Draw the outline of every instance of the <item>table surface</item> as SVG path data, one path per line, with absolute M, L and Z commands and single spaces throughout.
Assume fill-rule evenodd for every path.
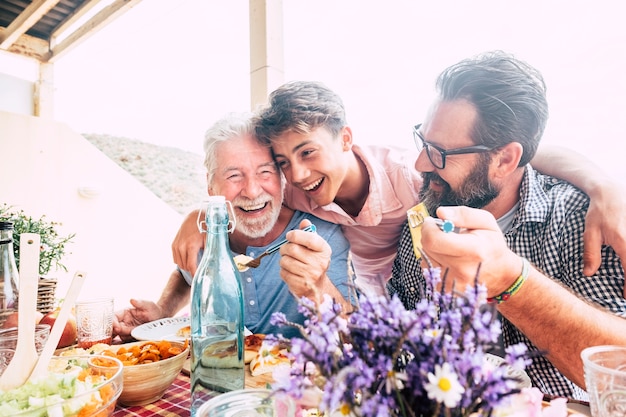
M 185 363 L 181 372 L 177 377 L 172 384 L 160 399 L 147 405 L 126 407 L 118 403 L 112 417 L 132 416 L 138 416 L 142 417 L 155 416 L 180 417 L 189 417 L 191 401 L 190 396 L 190 379 L 189 375 L 190 369 L 189 357 Z M 262 388 L 266 387 L 273 382 L 271 374 L 265 374 L 254 377 L 250 374 L 249 365 L 245 366 L 245 388 Z
M 190 377 L 184 373 L 182 371 L 165 393 L 162 398 L 153 403 L 141 406 L 135 406 L 125 407 L 118 404 L 113 414 L 113 417 L 132 416 L 138 416 L 142 417 L 153 416 L 184 417 L 190 416 Z
M 142 417 L 156 416 L 179 417 L 190 417 L 190 378 L 184 370 L 178 376 L 162 398 L 153 403 L 141 406 L 135 406 L 125 407 L 118 404 L 113 414 L 113 417 L 133 416 Z M 567 406 L 572 410 L 587 416 L 591 415 L 587 406 L 583 406 L 579 404 L 572 404 Z M 247 382 L 246 387 L 253 387 L 254 385 Z

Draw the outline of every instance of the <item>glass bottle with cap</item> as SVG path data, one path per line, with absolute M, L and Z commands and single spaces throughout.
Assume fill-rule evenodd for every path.
M 191 321 L 191 415 L 195 416 L 200 406 L 218 392 L 226 392 L 244 388 L 244 307 L 242 286 L 239 272 L 235 265 L 229 245 L 228 233 L 234 229 L 234 221 L 229 221 L 228 209 L 230 205 L 223 196 L 212 196 L 206 203 L 206 212 L 204 225 L 199 221 L 199 229 L 206 234 L 206 243 L 200 263 L 192 282 L 190 311 Z
M 18 270 L 16 266 L 13 243 L 13 235 L 14 227 L 12 222 L 4 221 L 0 221 L 0 327 L 3 325 L 9 315 L 17 312 L 18 300 L 18 291 L 19 279 Z

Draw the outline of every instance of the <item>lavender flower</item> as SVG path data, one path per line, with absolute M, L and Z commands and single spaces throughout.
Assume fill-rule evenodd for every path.
M 360 297 L 358 309 L 348 315 L 342 314 L 340 306 L 328 297 L 318 307 L 308 299 L 301 299 L 300 310 L 306 317 L 305 325 L 299 327 L 303 338 L 292 338 L 290 354 L 294 364 L 289 375 L 275 375 L 275 390 L 285 391 L 297 398 L 310 397 L 316 392 L 320 411 L 331 412 L 336 410 L 345 415 L 350 414 L 363 417 L 385 416 L 396 417 L 466 417 L 477 411 L 488 415 L 510 395 L 519 392 L 516 381 L 507 375 L 506 366 L 510 364 L 522 370 L 527 363 L 525 346 L 521 344 L 508 348 L 504 364 L 488 367 L 484 352 L 496 342 L 501 330 L 492 307 L 486 304 L 486 289 L 477 283 L 462 294 L 440 292 L 435 289 L 442 280 L 438 267 L 424 270 L 428 286 L 426 293 L 427 298 L 420 301 L 414 310 L 406 310 L 397 297 Z M 275 314 L 272 323 L 289 325 L 283 315 Z

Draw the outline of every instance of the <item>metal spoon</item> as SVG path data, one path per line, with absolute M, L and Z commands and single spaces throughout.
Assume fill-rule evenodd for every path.
M 242 265 L 246 267 L 256 268 L 260 266 L 261 260 L 264 257 L 278 250 L 282 246 L 289 242 L 285 239 L 281 241 L 270 247 L 260 255 L 244 264 Z M 316 226 L 312 224 L 302 229 L 303 231 L 314 232 L 316 231 Z

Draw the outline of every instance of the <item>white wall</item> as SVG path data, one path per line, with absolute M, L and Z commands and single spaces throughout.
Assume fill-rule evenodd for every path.
M 34 101 L 33 97 L 34 91 L 34 83 L 32 82 L 5 74 L 0 73 L 0 110 L 29 115 L 33 115 L 34 105 Z
M 70 129 L 64 124 L 39 118 L 0 111 L 0 201 L 24 210 L 35 218 L 45 213 L 48 220 L 62 222 L 62 234 L 76 233 L 76 239 L 66 247 L 71 253 L 67 258 L 68 273 L 58 273 L 59 283 L 56 297 L 63 298 L 75 270 L 87 271 L 88 276 L 79 298 L 84 298 L 107 295 L 115 297 L 116 309 L 127 305 L 130 297 L 156 300 L 173 268 L 170 244 L 182 220 L 181 216 L 81 136 Z M 92 198 L 81 197 L 77 189 L 84 186 L 92 189 L 98 194 Z

